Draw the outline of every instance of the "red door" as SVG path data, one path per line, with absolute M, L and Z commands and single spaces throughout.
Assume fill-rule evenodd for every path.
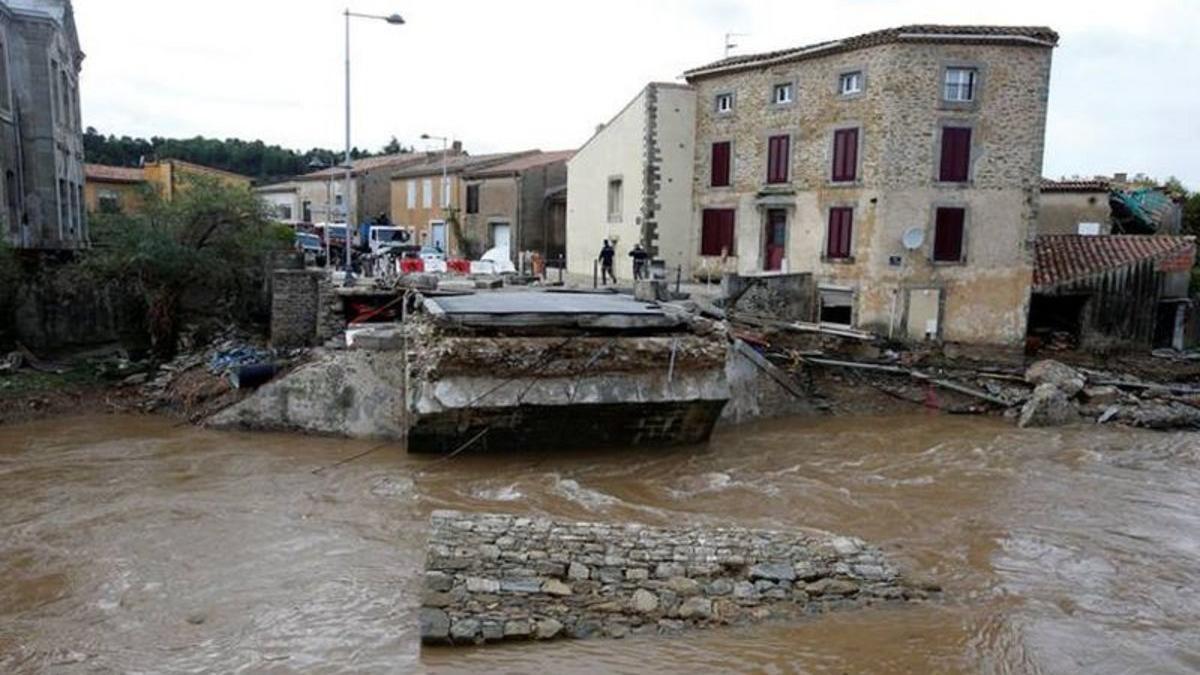
M 765 236 L 764 265 L 764 271 L 781 271 L 783 259 L 785 255 L 787 219 L 787 212 L 783 209 L 770 209 L 767 213 L 767 220 Z

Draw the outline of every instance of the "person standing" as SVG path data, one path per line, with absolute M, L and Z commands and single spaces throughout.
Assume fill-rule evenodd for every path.
M 633 259 L 633 270 L 635 280 L 648 278 L 648 274 L 647 265 L 649 256 L 640 243 L 636 243 L 628 255 Z
M 610 277 L 615 285 L 616 279 L 613 270 L 613 266 L 615 254 L 615 250 L 609 241 L 605 238 L 599 255 L 601 270 L 602 284 L 607 285 Z

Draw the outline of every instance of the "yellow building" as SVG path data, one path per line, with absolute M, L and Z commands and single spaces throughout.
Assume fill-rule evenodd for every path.
M 86 163 L 84 199 L 88 212 L 136 212 L 143 204 L 149 191 L 156 193 L 162 198 L 169 201 L 185 188 L 189 176 L 203 176 L 215 178 L 230 186 L 250 188 L 251 178 L 242 175 L 176 159 L 165 159 L 146 163 L 140 168 L 121 167 Z
M 425 162 L 392 173 L 390 196 L 390 218 L 394 224 L 413 229 L 417 243 L 437 247 L 451 255 L 462 255 L 462 246 L 451 216 L 463 213 L 463 174 L 505 162 L 538 151 L 530 151 L 522 153 L 503 153 L 473 156 L 462 154 L 451 154 L 444 158 L 440 153 L 430 153 Z

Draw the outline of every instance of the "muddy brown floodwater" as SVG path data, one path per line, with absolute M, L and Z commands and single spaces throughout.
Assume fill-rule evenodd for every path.
M 475 672 L 479 673 L 918 672 L 1194 672 L 1200 668 L 1200 436 L 1112 430 L 1019 431 L 998 420 L 913 415 L 904 417 L 774 421 L 720 432 L 708 446 L 656 452 L 634 451 L 511 457 L 459 456 L 450 461 L 406 456 L 392 447 L 314 476 L 311 470 L 370 448 L 370 444 L 268 435 L 217 434 L 140 418 L 93 418 L 0 429 L 0 670 L 326 672 Z M 912 572 L 940 581 L 947 593 L 942 601 L 909 607 L 845 612 L 796 623 L 694 632 L 679 637 L 519 644 L 473 649 L 427 648 L 418 656 L 413 619 L 419 588 L 423 518 L 433 508 L 533 513 L 585 520 L 820 528 L 852 534 L 880 545 Z

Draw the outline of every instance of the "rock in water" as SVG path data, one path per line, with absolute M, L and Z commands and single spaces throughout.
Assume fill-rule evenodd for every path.
M 1065 425 L 1078 420 L 1078 415 L 1076 406 L 1064 392 L 1053 384 L 1044 383 L 1038 385 L 1030 399 L 1026 402 L 1021 411 L 1019 422 L 1019 427 L 1048 427 Z
M 1053 360 L 1044 360 L 1033 363 L 1027 370 L 1025 374 L 1026 381 L 1037 386 L 1044 384 L 1052 384 L 1065 394 L 1069 398 L 1073 397 L 1081 391 L 1086 384 L 1086 378 L 1076 370 L 1060 362 Z
M 450 625 L 450 619 L 446 612 L 440 609 L 422 608 L 419 614 L 420 633 L 423 640 L 438 641 L 446 639 L 449 635 Z

